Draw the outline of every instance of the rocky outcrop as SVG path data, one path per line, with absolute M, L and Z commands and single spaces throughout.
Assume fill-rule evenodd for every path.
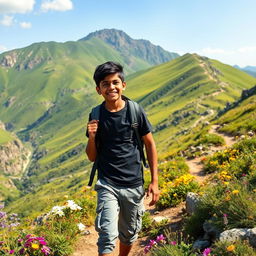
M 7 142 L 3 144 L 0 144 L 0 174 L 2 174 L 5 176 L 20 176 L 26 168 L 29 162 L 31 153 L 22 143 L 19 139 L 14 136 L 14 140 Z M 0 126 L 2 130 L 5 130 L 5 125 L 1 122 L 0 121 Z
M 8 54 L 4 56 L 3 57 L 0 61 L 0 65 L 7 68 L 11 68 L 16 64 L 17 60 L 17 53 L 14 51 L 13 51 Z
M 233 242 L 236 240 L 248 240 L 253 247 L 256 248 L 256 227 L 251 229 L 245 228 L 236 228 L 222 232 L 220 235 L 220 241 L 228 241 Z

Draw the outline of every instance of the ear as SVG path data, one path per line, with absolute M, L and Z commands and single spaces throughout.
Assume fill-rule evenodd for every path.
M 126 88 L 126 82 L 124 82 L 122 83 L 123 87 L 123 90 L 127 89 Z
M 99 95 L 101 95 L 101 92 L 99 86 L 96 86 L 96 90 Z

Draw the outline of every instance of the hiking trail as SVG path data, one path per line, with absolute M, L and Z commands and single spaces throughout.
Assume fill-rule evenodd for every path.
M 144 203 L 145 207 L 145 210 L 150 212 L 152 218 L 159 217 L 163 217 L 168 218 L 169 222 L 169 227 L 173 232 L 179 229 L 181 225 L 183 215 L 185 211 L 185 202 L 183 202 L 177 206 L 160 211 L 156 211 L 155 207 L 149 207 L 149 202 L 151 201 L 151 197 L 145 197 Z M 75 250 L 71 256 L 98 256 L 97 245 L 96 245 L 98 237 L 97 233 L 94 228 L 94 226 L 91 226 L 86 229 L 88 231 L 88 235 L 81 236 L 78 240 L 75 245 Z M 203 173 L 203 165 L 201 162 L 201 157 L 196 157 L 193 159 L 186 160 L 186 163 L 189 167 L 189 171 L 195 178 L 199 183 L 202 183 L 210 176 Z M 227 135 L 223 133 L 218 132 L 219 125 L 212 125 L 208 133 L 216 134 L 224 138 L 225 144 L 224 146 L 213 146 L 210 148 L 212 152 L 223 150 L 228 147 L 230 147 L 236 142 L 233 137 Z M 129 256 L 141 256 L 145 255 L 143 251 L 148 241 L 148 237 L 142 237 L 137 240 L 134 244 L 130 253 Z M 111 256 L 118 256 L 119 248 L 119 241 L 117 241 L 115 250 Z

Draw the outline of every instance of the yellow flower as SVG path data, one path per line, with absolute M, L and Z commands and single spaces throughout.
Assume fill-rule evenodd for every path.
M 225 201 L 229 201 L 231 199 L 229 195 L 227 197 L 226 195 Z
M 64 195 L 64 198 L 67 199 L 68 197 L 68 195 Z
M 177 193 L 174 193 L 173 196 L 176 197 L 177 197 Z
M 35 250 L 39 249 L 39 244 L 33 243 L 31 244 L 31 248 L 35 249 Z
M 239 190 L 233 190 L 232 193 L 233 194 L 235 195 L 239 193 Z
M 256 189 L 253 189 L 253 192 L 256 192 Z
M 235 246 L 233 245 L 231 245 L 226 248 L 227 250 L 227 251 L 231 252 L 235 250 Z
M 229 185 L 229 182 L 224 182 L 224 185 Z

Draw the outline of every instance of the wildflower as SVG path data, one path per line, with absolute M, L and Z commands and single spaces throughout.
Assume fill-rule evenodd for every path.
M 227 214 L 223 214 L 223 217 L 224 225 L 227 225 L 228 223 L 228 221 Z
M 222 183 L 224 183 L 224 185 L 229 185 L 229 182 L 226 181 Z
M 173 245 L 177 245 L 177 242 L 175 241 L 171 241 L 170 244 Z
M 161 235 L 157 236 L 156 241 L 157 243 L 161 243 L 164 242 L 165 238 L 166 239 L 162 233 Z
M 226 249 L 227 251 L 231 252 L 235 250 L 235 246 L 233 245 L 229 245 L 231 246 L 227 246 Z
M 46 246 L 43 246 L 41 250 L 41 252 L 45 255 L 49 255 L 51 252 L 50 248 Z
M 235 195 L 239 193 L 239 190 L 233 190 L 232 193 L 233 194 Z
M 79 206 L 72 200 L 68 200 L 67 203 L 67 207 L 68 207 L 72 210 L 80 210 L 83 208 Z
M 253 192 L 256 192 L 256 189 L 253 189 Z
M 39 249 L 39 244 L 35 243 L 32 243 L 31 245 L 31 249 L 32 248 L 36 250 Z
M 77 228 L 81 231 L 84 231 L 86 227 L 84 224 L 80 223 L 76 225 L 79 227 Z
M 173 197 L 177 197 L 177 193 L 175 193 L 174 192 Z
M 155 240 L 151 240 L 149 241 L 149 245 L 152 249 L 152 247 L 157 245 L 156 241 Z
M 227 201 L 231 200 L 231 197 L 229 195 L 225 197 L 225 201 Z
M 68 197 L 68 195 L 64 195 L 64 198 L 67 199 Z
M 206 248 L 203 252 L 203 256 L 207 256 L 211 253 L 211 249 L 210 248 Z
M 152 246 L 148 245 L 144 248 L 144 253 L 146 254 L 150 251 L 151 247 Z
M 14 250 L 10 250 L 9 253 L 9 254 L 13 254 L 15 251 Z
M 60 216 L 60 217 L 65 215 L 65 213 L 63 211 L 64 207 L 60 206 L 54 206 L 50 212 L 51 214 Z

